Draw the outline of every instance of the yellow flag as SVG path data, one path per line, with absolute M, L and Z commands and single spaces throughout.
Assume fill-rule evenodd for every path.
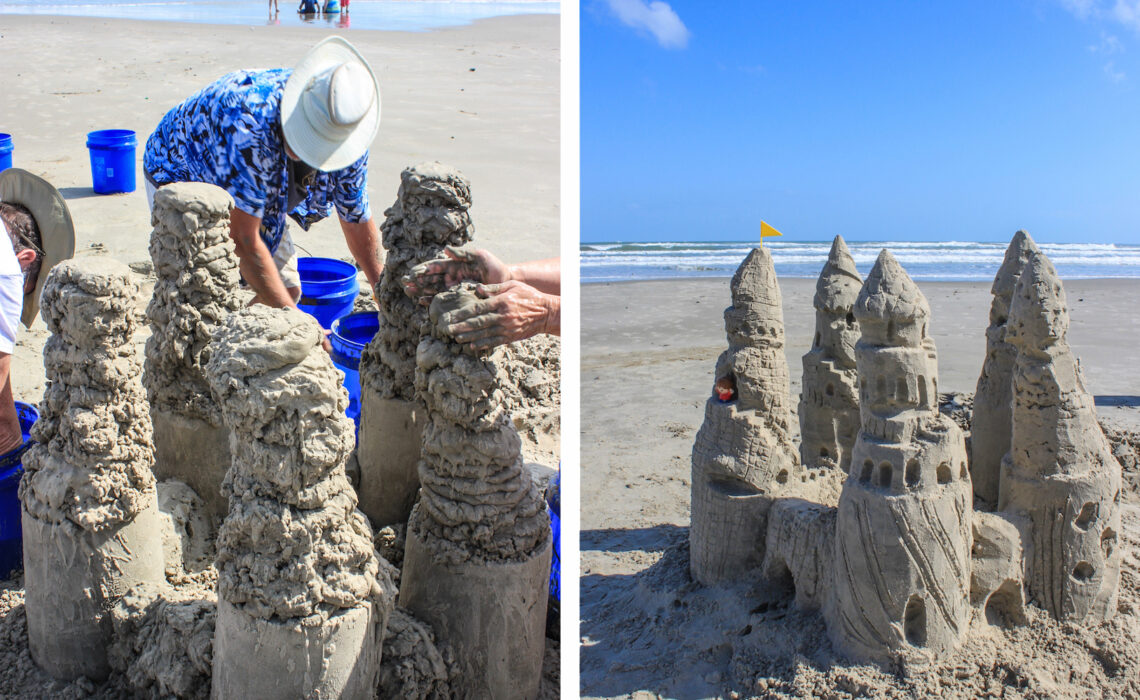
M 772 227 L 765 222 L 761 221 L 760 243 L 762 248 L 763 240 L 766 237 L 775 237 L 782 236 L 782 233 Z

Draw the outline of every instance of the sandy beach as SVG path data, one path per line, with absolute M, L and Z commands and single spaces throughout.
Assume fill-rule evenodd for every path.
M 1125 469 L 1124 539 L 1130 543 L 1121 580 L 1120 612 L 1114 621 L 1083 632 L 1034 617 L 1029 627 L 986 633 L 932 673 L 899 678 L 872 667 L 846 664 L 833 656 L 820 615 L 796 611 L 788 599 L 745 577 L 737 584 L 703 589 L 687 573 L 691 451 L 712 383 L 716 359 L 726 346 L 722 311 L 730 303 L 728 278 L 586 285 L 582 291 L 582 418 L 581 691 L 586 697 L 892 697 L 924 696 L 967 697 L 988 692 L 1005 697 L 1136 697 L 1140 640 L 1140 501 L 1136 472 Z M 1134 322 L 1140 282 L 1131 280 L 1065 280 L 1072 323 L 1068 338 L 1104 425 L 1140 432 L 1140 325 Z M 982 365 L 990 300 L 989 283 L 919 282 L 932 307 L 931 332 L 938 349 L 939 391 L 972 395 Z M 800 394 L 801 357 L 812 343 L 814 279 L 781 279 L 792 396 Z
M 290 66 L 321 38 L 337 33 L 351 40 L 371 64 L 381 84 L 383 105 L 380 130 L 369 152 L 369 193 L 373 216 L 379 224 L 396 197 L 402 169 L 424 161 L 439 161 L 459 169 L 471 182 L 476 246 L 488 248 L 507 263 L 559 255 L 559 19 L 557 15 L 498 17 L 466 26 L 423 32 L 339 31 L 333 26 L 234 26 L 37 16 L 5 16 L 0 35 L 5 64 L 0 83 L 0 131 L 14 135 L 14 165 L 46 178 L 64 194 L 77 228 L 76 257 L 108 256 L 131 266 L 142 282 L 137 309 L 143 311 L 155 283 L 148 248 L 151 227 L 140 163 L 146 139 L 165 111 L 222 75 L 236 69 Z M 128 697 L 132 691 L 122 676 L 100 684 L 83 679 L 72 683 L 54 682 L 34 665 L 28 653 L 22 579 L 0 583 L 0 697 Z M 138 132 L 136 192 L 102 197 L 93 192 L 85 139 L 87 132 L 110 127 Z M 39 319 L 31 330 L 21 329 L 11 365 L 15 399 L 38 404 L 46 388 L 42 352 L 49 333 Z M 290 222 L 290 231 L 302 255 L 352 259 L 334 215 L 305 232 Z M 558 642 L 547 639 L 542 697 L 558 696 Z M 558 420 L 541 437 L 540 454 L 527 455 L 546 464 L 558 464 Z M 377 536 L 403 553 L 403 527 Z M 180 585 L 213 590 L 209 573 L 197 584 L 182 579 Z M 558 342 L 544 344 L 543 356 L 558 357 Z M 140 353 L 149 331 L 145 327 L 133 339 Z

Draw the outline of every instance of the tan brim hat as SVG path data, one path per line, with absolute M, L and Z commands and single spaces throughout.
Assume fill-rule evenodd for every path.
M 322 41 L 312 48 L 294 68 L 284 87 L 280 104 L 282 129 L 287 145 L 305 163 L 323 172 L 330 172 L 349 166 L 366 153 L 378 131 L 381 112 L 381 101 L 379 84 L 367 61 L 349 42 L 334 35 Z
M 47 181 L 24 170 L 16 168 L 10 168 L 0 173 L 0 201 L 22 205 L 29 210 L 36 223 L 41 236 L 42 260 L 34 290 L 24 296 L 21 320 L 29 329 L 38 314 L 40 295 L 49 272 L 55 265 L 73 256 L 75 249 L 75 230 L 69 210 L 60 192 Z

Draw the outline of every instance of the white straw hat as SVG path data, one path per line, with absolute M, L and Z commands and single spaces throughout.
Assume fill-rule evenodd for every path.
M 282 129 L 288 147 L 303 161 L 318 170 L 328 172 L 347 167 L 366 153 L 378 130 L 380 119 L 380 91 L 378 82 L 367 62 L 351 44 L 342 38 L 334 36 L 321 41 L 306 54 L 294 69 L 284 88 L 281 100 Z
M 18 168 L 11 168 L 0 173 L 0 201 L 22 205 L 29 210 L 40 233 L 43 256 L 36 284 L 33 290 L 24 296 L 21 319 L 24 325 L 30 328 L 38 312 L 41 292 L 50 270 L 58 263 L 73 256 L 75 247 L 75 230 L 69 210 L 60 192 L 44 179 Z

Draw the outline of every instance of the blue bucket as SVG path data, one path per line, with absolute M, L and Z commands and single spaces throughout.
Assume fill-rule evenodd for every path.
M 18 487 L 23 471 L 21 460 L 23 449 L 18 447 L 16 451 L 0 456 L 0 579 L 6 579 L 12 571 L 22 569 L 22 543 L 21 510 L 18 494 Z M 15 404 L 24 443 L 30 441 L 30 429 L 38 418 L 38 412 L 33 406 L 16 400 Z
M 338 13 L 340 12 L 340 8 L 337 0 L 327 0 L 324 6 L 324 12 L 327 14 Z
M 113 129 L 89 132 L 86 144 L 89 150 L 94 191 L 98 194 L 105 194 L 131 192 L 135 190 L 136 173 L 135 166 L 135 151 L 137 143 L 135 131 Z
M 299 257 L 298 267 L 302 290 L 298 305 L 301 310 L 313 316 L 319 321 L 322 328 L 330 329 L 335 320 L 351 312 L 359 289 L 354 265 L 336 259 L 313 257 Z
M 11 135 L 6 133 L 0 133 L 0 171 L 10 168 L 13 164 L 12 159 L 13 145 Z
M 332 325 L 330 339 L 332 359 L 335 365 L 345 373 L 344 385 L 350 396 L 350 403 L 346 412 L 359 429 L 360 405 L 359 359 L 364 348 L 378 332 L 379 324 L 377 311 L 366 311 L 349 314 L 338 319 Z

